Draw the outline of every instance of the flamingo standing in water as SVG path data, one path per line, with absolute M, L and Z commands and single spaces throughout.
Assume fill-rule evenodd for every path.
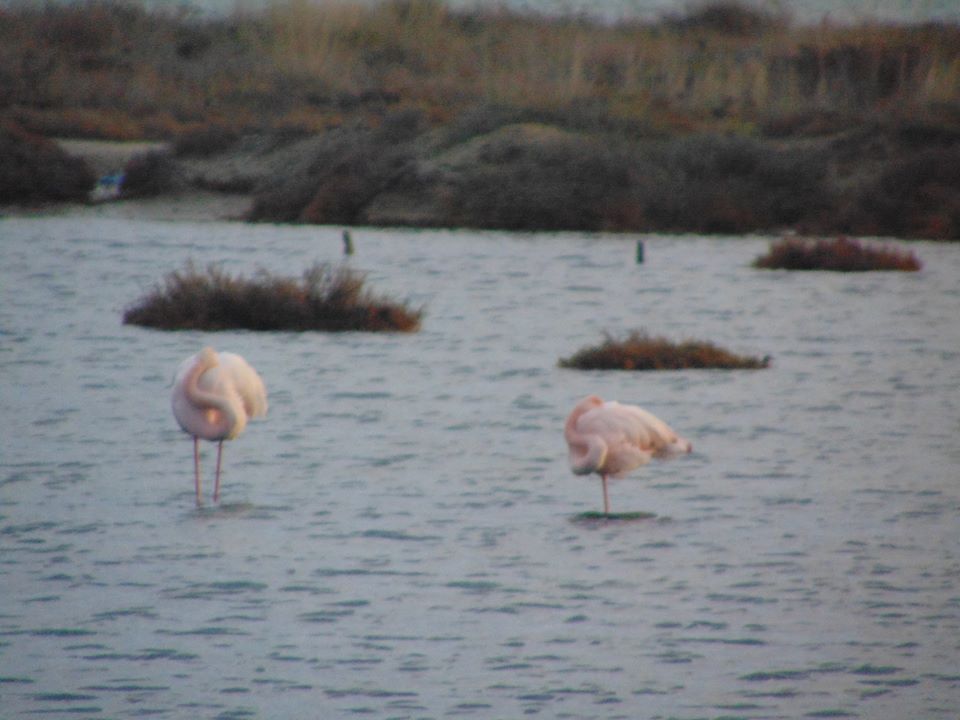
M 610 508 L 607 483 L 608 477 L 621 478 L 654 458 L 667 459 L 693 451 L 691 441 L 677 435 L 667 424 L 642 408 L 613 401 L 605 402 L 597 395 L 590 395 L 577 404 L 566 421 L 564 435 L 569 447 L 569 458 L 572 471 L 580 476 L 595 473 L 601 476 L 603 487 L 604 514 L 609 516 Z
M 172 393 L 172 408 L 174 416 L 182 429 L 193 437 L 196 502 L 198 506 L 202 505 L 199 440 L 218 441 L 214 502 L 219 501 L 221 463 L 224 440 L 232 440 L 241 434 L 250 418 L 265 415 L 267 410 L 267 395 L 263 380 L 241 355 L 226 352 L 218 353 L 208 346 L 198 353 L 186 359 L 178 369 Z

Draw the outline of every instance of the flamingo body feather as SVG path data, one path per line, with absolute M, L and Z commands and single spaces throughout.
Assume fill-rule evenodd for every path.
M 565 423 L 564 433 L 568 446 L 571 471 L 579 475 L 599 474 L 603 480 L 605 512 L 609 514 L 609 502 L 607 496 L 607 477 L 622 478 L 654 459 L 668 459 L 692 451 L 692 443 L 672 430 L 666 423 L 642 408 L 613 401 L 604 401 L 596 395 L 591 395 L 578 402 Z

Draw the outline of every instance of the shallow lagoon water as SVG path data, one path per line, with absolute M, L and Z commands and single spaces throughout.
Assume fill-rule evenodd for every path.
M 748 266 L 769 240 L 646 237 L 646 264 L 634 264 L 636 237 L 354 230 L 354 265 L 376 291 L 427 307 L 423 330 L 414 335 L 159 332 L 121 325 L 122 310 L 184 261 L 219 262 L 230 272 L 298 274 L 316 260 L 341 262 L 340 229 L 58 218 L 0 220 L 0 588 L 0 704 L 6 717 L 175 718 L 311 717 L 792 718 L 803 717 L 954 718 L 960 702 L 960 247 L 913 244 L 926 266 L 921 273 L 845 275 L 756 271 Z M 191 442 L 172 421 L 168 396 L 177 363 L 204 344 L 241 353 L 260 371 L 270 391 L 270 414 L 226 447 L 223 503 L 197 510 L 193 502 Z M 576 400 L 589 392 L 644 405 L 695 442 L 693 456 L 650 466 L 611 487 L 613 510 L 656 513 L 656 518 L 632 522 L 587 522 L 576 517 L 601 505 L 599 481 L 570 475 L 561 425 Z M 670 337 L 708 339 L 738 352 L 774 356 L 770 370 L 737 372 L 592 373 L 558 369 L 556 361 L 589 343 L 639 327 Z M 204 444 L 208 496 L 216 449 Z

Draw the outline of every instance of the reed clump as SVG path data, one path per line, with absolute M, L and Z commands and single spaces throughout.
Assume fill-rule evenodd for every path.
M 903 251 L 888 247 L 871 246 L 845 236 L 840 236 L 833 239 L 786 238 L 772 244 L 767 253 L 755 259 L 752 266 L 763 269 L 820 270 L 846 272 L 887 271 L 919 271 L 923 265 L 913 251 Z
M 161 283 L 125 311 L 123 323 L 167 330 L 218 330 L 233 329 L 297 331 L 331 331 L 413 332 L 419 329 L 423 311 L 373 294 L 365 287 L 365 276 L 347 267 L 316 263 L 306 270 L 300 279 L 275 276 L 262 269 L 252 278 L 230 275 L 214 264 L 201 271 L 191 261 L 183 270 L 170 272 Z
M 759 369 L 769 367 L 770 357 L 758 358 L 738 355 L 717 346 L 711 342 L 688 340 L 677 343 L 662 337 L 652 337 L 644 331 L 632 331 L 622 340 L 605 333 L 602 344 L 581 349 L 569 357 L 559 361 L 559 367 L 589 370 L 643 370 L 712 369 Z

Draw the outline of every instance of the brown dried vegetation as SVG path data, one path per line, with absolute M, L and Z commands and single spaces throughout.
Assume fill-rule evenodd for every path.
M 869 245 L 854 239 L 841 236 L 834 239 L 819 239 L 787 238 L 772 244 L 767 254 L 757 257 L 752 266 L 764 269 L 819 270 L 847 272 L 882 271 L 918 271 L 923 266 L 915 253 L 888 247 Z
M 709 342 L 689 340 L 677 343 L 662 337 L 652 337 L 643 331 L 633 331 L 623 339 L 617 339 L 605 333 L 604 342 L 597 346 L 583 348 L 568 358 L 559 360 L 559 367 L 589 370 L 666 370 L 689 369 L 757 369 L 769 367 L 770 357 L 758 358 L 736 355 Z
M 305 271 L 301 279 L 278 277 L 262 270 L 252 279 L 231 276 L 215 265 L 209 265 L 204 273 L 189 262 L 184 270 L 171 272 L 163 282 L 125 311 L 123 323 L 168 330 L 192 329 L 207 330 L 244 329 L 252 330 L 413 332 L 419 329 L 423 311 L 372 294 L 366 289 L 364 276 L 346 267 L 334 267 L 327 264 L 315 264 Z

